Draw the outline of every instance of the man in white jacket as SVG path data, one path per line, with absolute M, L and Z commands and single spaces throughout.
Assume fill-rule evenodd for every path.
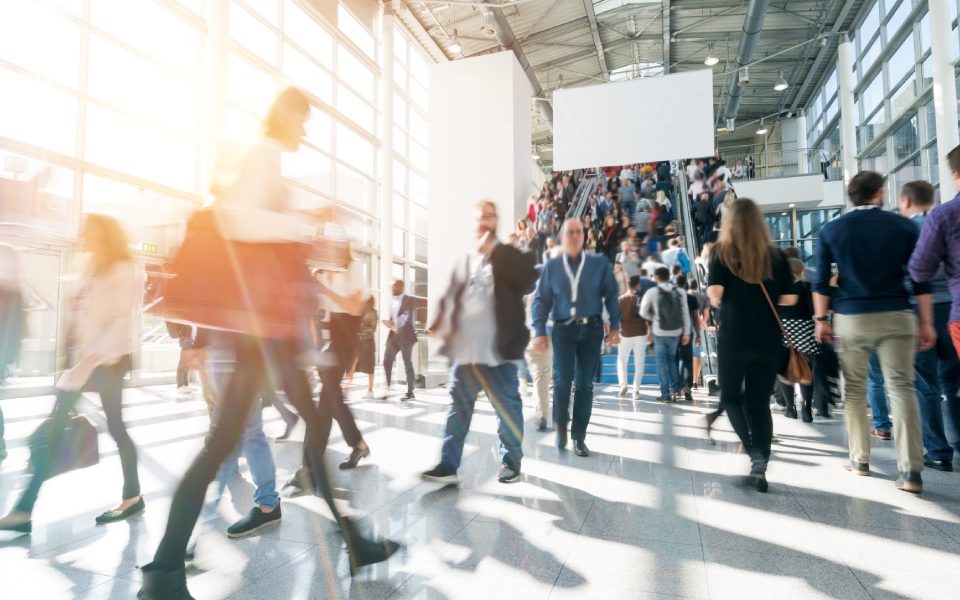
M 642 298 L 640 311 L 641 317 L 651 322 L 658 377 L 661 393 L 659 400 L 663 402 L 674 402 L 681 392 L 681 384 L 679 370 L 678 349 L 681 343 L 685 344 L 689 341 L 691 322 L 684 290 L 677 289 L 669 281 L 671 272 L 665 267 L 659 267 L 655 271 L 657 286 L 648 290 Z

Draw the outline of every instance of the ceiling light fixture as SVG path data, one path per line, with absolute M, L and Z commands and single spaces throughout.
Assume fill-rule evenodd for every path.
M 712 42 L 709 46 L 708 53 L 703 63 L 708 66 L 714 66 L 720 62 L 719 56 L 718 58 L 714 49 L 714 45 Z
M 454 29 L 454 35 L 450 38 L 448 46 L 449 51 L 455 54 L 461 53 L 463 49 L 462 45 L 458 38 L 456 29 Z
M 537 150 L 537 146 L 534 146 L 531 156 L 532 160 L 539 160 L 540 156 Z
M 779 74 L 778 80 L 773 87 L 774 90 L 779 92 L 786 90 L 789 86 L 788 82 L 787 82 L 784 77 L 782 69 Z
M 756 134 L 759 135 L 763 135 L 767 133 L 768 133 L 768 129 L 765 125 L 763 121 L 763 119 L 761 119 L 761 123 L 759 128 L 756 130 Z

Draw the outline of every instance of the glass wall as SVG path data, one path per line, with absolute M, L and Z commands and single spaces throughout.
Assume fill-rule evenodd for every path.
M 853 41 L 856 59 L 853 73 L 857 135 L 857 154 L 861 169 L 876 170 L 888 176 L 888 201 L 892 205 L 901 186 L 912 179 L 928 179 L 938 187 L 936 137 L 931 88 L 930 25 L 926 0 L 872 0 L 861 21 L 853 27 Z M 807 110 L 809 130 L 808 145 L 839 155 L 839 114 L 827 116 L 824 107 L 835 101 L 836 84 L 832 73 L 822 81 Z M 958 0 L 942 0 L 950 7 L 953 32 L 953 59 L 960 57 L 960 33 L 957 26 Z
M 308 209 L 333 204 L 355 240 L 355 249 L 371 289 L 379 290 L 379 259 L 396 260 L 412 293 L 426 296 L 427 120 L 428 58 L 404 32 L 396 31 L 395 106 L 383 107 L 380 102 L 380 62 L 384 54 L 377 31 L 339 4 L 335 23 L 323 18 L 304 0 L 21 0 L 0 3 L 0 220 L 0 238 L 14 242 L 21 251 L 32 314 L 25 354 L 14 376 L 37 386 L 51 385 L 61 343 L 72 242 L 85 212 L 106 212 L 124 223 L 138 258 L 154 285 L 163 263 L 179 243 L 187 215 L 205 202 L 210 166 L 239 153 L 259 134 L 260 120 L 275 93 L 285 85 L 298 85 L 310 94 L 313 109 L 302 149 L 283 158 L 282 167 L 295 208 Z M 178 345 L 168 337 L 160 316 L 144 312 L 135 384 L 172 379 Z M 397 125 L 394 143 L 397 190 L 380 190 L 383 163 L 380 133 L 383 110 L 392 110 Z M 379 248 L 380 227 L 395 226 L 399 247 Z M 395 223 L 380 224 L 380 202 L 395 202 Z M 142 308 L 157 300 L 147 290 Z
M 807 266 L 812 266 L 816 247 L 816 240 L 823 225 L 841 214 L 841 209 L 837 207 L 828 209 L 794 210 L 772 213 L 766 213 L 764 217 L 776 246 L 783 248 L 794 246 L 799 248 L 802 259 Z

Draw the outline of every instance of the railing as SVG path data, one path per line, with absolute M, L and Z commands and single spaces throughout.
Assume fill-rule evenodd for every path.
M 770 143 L 720 147 L 720 152 L 728 167 L 734 174 L 734 185 L 737 180 L 775 178 L 806 175 L 822 174 L 826 180 L 837 180 L 842 178 L 839 150 L 825 154 L 815 149 L 805 149 L 785 148 L 786 144 L 782 142 L 770 142 Z M 742 174 L 738 174 L 737 163 L 738 159 L 743 166 Z M 752 170 L 747 166 L 750 158 L 755 162 Z
M 586 212 L 586 208 L 589 198 L 595 193 L 597 185 L 597 178 L 596 174 L 584 174 L 581 179 L 575 194 L 573 202 L 567 211 L 566 218 L 574 218 L 581 219 Z

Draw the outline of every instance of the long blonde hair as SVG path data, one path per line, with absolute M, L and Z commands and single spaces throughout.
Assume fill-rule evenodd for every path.
M 715 256 L 736 276 L 748 283 L 758 284 L 772 277 L 771 237 L 761 214 L 756 204 L 748 198 L 740 198 L 733 201 L 722 223 L 718 241 L 714 248 Z
M 91 265 L 93 275 L 98 276 L 106 272 L 117 262 L 127 262 L 133 260 L 126 235 L 117 220 L 106 215 L 100 214 L 87 214 L 83 224 L 82 234 L 86 241 L 92 256 Z

